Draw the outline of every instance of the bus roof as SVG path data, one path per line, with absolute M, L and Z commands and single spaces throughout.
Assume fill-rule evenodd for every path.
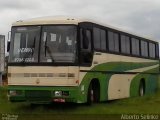
M 83 22 L 88 22 L 102 26 L 107 27 L 111 29 L 112 29 L 123 32 L 129 34 L 139 37 L 153 41 L 156 41 L 148 37 L 141 36 L 137 34 L 123 30 L 109 25 L 102 23 L 92 20 L 88 19 L 83 19 L 83 18 L 81 19 L 73 17 L 57 16 L 50 16 L 48 17 L 42 17 L 36 18 L 25 20 L 20 20 L 13 23 L 12 26 L 22 26 L 37 25 L 44 25 L 59 24 L 73 24 L 78 25 L 78 23 Z M 156 42 L 158 42 L 157 40 Z
M 36 18 L 25 20 L 20 20 L 13 23 L 12 26 L 17 26 L 32 25 L 40 25 L 55 24 L 75 24 L 75 25 L 79 23 L 79 22 L 83 22 L 79 19 L 68 17 L 55 17 L 49 16 L 51 17 L 42 17 Z

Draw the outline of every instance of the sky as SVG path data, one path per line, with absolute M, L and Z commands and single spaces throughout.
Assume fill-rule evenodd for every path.
M 10 30 L 12 23 L 19 20 L 23 20 L 33 18 L 47 16 L 57 16 L 62 15 L 67 16 L 71 16 L 87 18 L 95 20 L 105 24 L 119 28 L 123 30 L 156 40 L 160 42 L 160 33 L 159 35 L 160 29 L 160 0 L 1 0 L 0 3 L 0 34 L 6 35 L 6 39 L 7 39 L 7 35 Z

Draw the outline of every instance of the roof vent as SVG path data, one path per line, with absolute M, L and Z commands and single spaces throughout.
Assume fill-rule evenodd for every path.
M 23 22 L 23 20 L 17 20 L 19 21 L 15 21 L 18 22 Z
M 70 19 L 71 18 L 67 18 L 67 20 L 76 20 L 74 18 Z

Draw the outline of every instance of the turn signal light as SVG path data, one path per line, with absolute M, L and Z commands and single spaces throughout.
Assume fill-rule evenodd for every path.
M 76 84 L 79 84 L 79 80 L 76 80 Z

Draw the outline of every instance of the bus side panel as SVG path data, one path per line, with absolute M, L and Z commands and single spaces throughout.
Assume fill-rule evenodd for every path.
M 124 72 L 131 71 L 131 72 L 137 69 L 142 69 L 143 71 L 144 67 L 146 69 L 150 68 L 150 66 L 153 66 L 157 64 L 157 62 L 151 62 L 147 63 L 139 62 L 133 63 L 135 62 L 109 62 L 107 63 L 103 63 L 95 66 L 90 70 L 86 68 L 87 69 L 81 67 L 80 70 L 87 71 L 85 72 L 80 72 L 80 81 L 81 79 L 80 89 L 83 85 L 84 88 L 83 93 L 83 97 L 81 97 L 81 101 L 85 101 L 86 103 L 87 97 L 87 93 L 89 85 L 92 79 L 98 79 L 100 83 L 100 101 L 104 101 L 109 100 L 109 96 L 110 97 L 108 93 L 110 88 L 115 88 L 115 86 L 116 86 L 120 87 L 121 91 L 121 93 L 120 94 L 117 90 L 116 92 L 118 92 L 113 94 L 115 94 L 115 96 L 119 94 L 121 96 L 117 97 L 111 97 L 110 100 L 113 99 L 118 99 L 128 97 L 130 96 L 130 89 L 133 89 L 132 87 L 130 88 L 130 84 L 132 84 L 131 80 L 132 81 L 135 78 L 133 77 L 137 75 L 136 74 L 132 75 L 126 74 L 122 74 L 120 75 L 116 73 L 119 72 Z M 128 78 L 130 82 L 128 82 L 125 84 L 119 84 L 115 83 L 111 85 L 113 86 L 108 86 L 112 84 L 110 84 L 113 80 L 118 81 L 121 83 L 123 83 L 126 81 L 128 81 Z M 128 92 L 123 92 L 125 91 L 125 87 L 122 86 L 127 85 L 126 89 L 127 91 Z M 117 76 L 114 80 L 112 76 Z M 121 82 L 121 80 L 124 80 L 124 82 Z M 114 93 L 113 92 L 111 92 L 110 95 Z M 111 72 L 106 72 L 108 71 L 113 71 Z M 124 78 L 127 76 L 127 77 L 125 80 Z M 118 89 L 119 88 L 115 89 L 118 90 Z M 137 82 L 136 83 L 137 85 Z
M 80 85 L 79 90 L 81 93 L 79 94 L 83 94 L 82 95 L 78 97 L 79 101 L 81 101 L 83 103 L 87 102 L 87 96 L 89 85 L 91 81 L 91 80 L 96 79 L 98 79 L 100 84 L 100 101 L 106 101 L 108 98 L 108 94 L 107 90 L 109 83 L 110 77 L 111 79 L 112 74 L 98 73 L 99 72 L 95 73 L 96 72 L 82 73 L 82 72 L 79 74 L 85 74 L 85 75 Z

